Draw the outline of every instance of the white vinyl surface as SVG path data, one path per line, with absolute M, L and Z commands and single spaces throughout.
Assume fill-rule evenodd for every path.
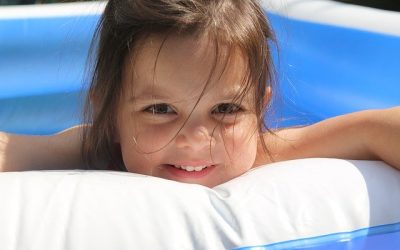
M 129 173 L 105 171 L 40 171 L 0 173 L 0 248 L 11 250 L 72 249 L 76 250 L 127 249 L 230 249 L 238 247 L 260 245 L 339 232 L 347 232 L 376 225 L 400 222 L 400 172 L 381 162 L 369 161 L 352 161 L 333 159 L 303 159 L 272 164 L 255 169 L 240 177 L 212 189 L 197 185 L 179 183 L 162 179 Z
M 317 23 L 334 25 L 381 33 L 391 35 L 400 36 L 400 12 L 390 11 L 338 2 L 330 0 L 262 0 L 262 4 L 265 9 L 273 13 L 281 15 L 290 18 L 302 20 Z

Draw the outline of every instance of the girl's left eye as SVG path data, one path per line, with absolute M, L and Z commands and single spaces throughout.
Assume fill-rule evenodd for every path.
M 226 115 L 233 114 L 244 110 L 240 107 L 240 106 L 233 103 L 223 103 L 221 104 L 220 104 L 214 109 L 212 113 L 217 114 L 222 114 Z
M 149 113 L 156 114 L 172 114 L 176 112 L 169 106 L 170 105 L 163 103 L 159 103 L 161 104 L 155 104 L 151 105 L 144 109 L 144 111 Z

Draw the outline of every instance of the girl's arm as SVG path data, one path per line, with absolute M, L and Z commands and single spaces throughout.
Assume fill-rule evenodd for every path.
M 84 168 L 84 166 L 81 155 L 81 139 L 82 125 L 80 126 L 72 127 L 57 134 L 49 136 L 38 136 L 16 135 L 0 132 L 0 172 L 13 171 L 38 170 L 46 169 L 47 170 L 70 169 L 75 169 Z
M 264 137 L 270 152 L 270 156 L 259 147 L 258 153 L 255 165 L 261 165 L 269 162 L 311 157 L 345 158 L 349 159 L 382 160 L 395 167 L 400 169 L 400 107 L 396 107 L 384 110 L 370 110 L 357 112 L 328 119 L 306 127 L 284 129 L 276 131 L 276 135 L 270 134 L 265 134 Z
M 277 131 L 275 135 L 269 133 L 264 135 L 270 154 L 265 153 L 260 145 L 258 152 L 255 166 L 262 165 L 270 162 L 311 157 L 321 157 L 374 160 L 382 160 L 395 167 L 400 169 L 400 107 L 383 110 L 372 110 L 357 112 L 328 119 L 306 127 L 284 129 Z M 49 169 L 68 169 L 85 168 L 81 154 L 81 139 L 82 125 L 71 128 L 52 136 L 33 136 L 13 135 L 0 132 L 0 171 L 15 171 Z

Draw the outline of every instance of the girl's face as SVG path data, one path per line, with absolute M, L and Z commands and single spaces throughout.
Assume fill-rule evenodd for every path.
M 118 135 L 117 140 L 121 146 L 123 161 L 128 171 L 188 183 L 194 183 L 212 187 L 225 182 L 244 173 L 252 167 L 256 156 L 257 142 L 256 117 L 251 96 L 247 94 L 241 103 L 232 101 L 241 89 L 246 66 L 244 57 L 237 51 L 230 55 L 226 64 L 218 61 L 216 66 L 214 45 L 206 39 L 198 39 L 188 36 L 171 36 L 163 42 L 163 37 L 154 35 L 145 39 L 142 45 L 137 48 L 135 58 L 128 57 L 124 66 L 123 77 L 124 91 L 120 102 L 117 127 Z

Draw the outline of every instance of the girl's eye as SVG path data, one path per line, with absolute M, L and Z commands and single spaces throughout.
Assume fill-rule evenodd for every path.
M 156 114 L 171 114 L 176 112 L 169 106 L 170 105 L 163 103 L 159 103 L 161 104 L 155 104 L 151 105 L 144 109 L 144 111 L 149 113 Z
M 240 106 L 232 103 L 221 103 L 223 104 L 219 104 L 213 111 L 214 114 L 222 114 L 226 115 L 233 114 L 239 112 L 243 110 Z

